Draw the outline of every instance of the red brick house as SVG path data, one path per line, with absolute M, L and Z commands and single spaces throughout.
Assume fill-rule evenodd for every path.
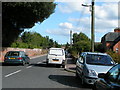
M 116 28 L 115 30 L 114 28 L 114 32 L 110 32 L 106 34 L 102 37 L 101 42 L 103 44 L 103 48 L 106 50 L 110 50 L 115 51 L 115 52 L 120 54 L 120 28 Z

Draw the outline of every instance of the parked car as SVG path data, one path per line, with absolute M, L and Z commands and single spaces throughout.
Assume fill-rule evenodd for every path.
M 76 76 L 81 78 L 82 84 L 86 84 L 84 83 L 90 84 L 94 84 L 95 82 L 98 78 L 98 73 L 106 73 L 111 67 L 115 65 L 115 63 L 109 55 L 102 53 L 85 52 L 83 52 L 78 59 L 76 63 Z
M 47 65 L 50 64 L 54 64 L 60 67 L 60 66 L 64 67 L 65 65 L 65 53 L 64 49 L 60 48 L 50 48 L 47 56 Z
M 102 73 L 99 73 L 98 76 L 99 78 L 94 84 L 93 90 L 120 90 L 120 64 L 116 64 L 118 65 L 112 66 L 114 67 L 110 69 L 106 74 Z
M 23 65 L 31 63 L 30 62 L 30 57 L 29 59 L 28 55 L 26 55 L 24 51 L 8 51 L 5 56 L 4 59 L 4 64 L 22 64 Z

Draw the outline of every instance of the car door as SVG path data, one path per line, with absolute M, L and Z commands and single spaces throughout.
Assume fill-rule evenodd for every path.
M 117 88 L 117 84 L 120 71 L 120 65 L 117 65 L 115 66 L 111 69 L 109 70 L 107 74 L 106 74 L 104 79 L 100 79 L 100 80 L 97 85 L 97 89 L 98 88 L 101 90 L 102 88 L 105 89 L 116 88 L 115 87 Z M 113 90 L 115 89 L 111 89 Z
M 20 52 L 20 54 L 23 59 L 23 61 L 25 61 L 25 57 L 23 52 Z
M 29 59 L 28 55 L 24 52 L 23 51 L 23 55 L 25 59 L 26 64 L 27 63 L 29 63 Z
M 77 71 L 77 72 L 81 78 L 81 76 L 83 71 L 84 63 L 84 57 L 82 53 L 80 56 L 80 58 L 78 58 L 76 67 Z

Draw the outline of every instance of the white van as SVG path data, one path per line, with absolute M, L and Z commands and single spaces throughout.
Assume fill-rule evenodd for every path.
M 60 66 L 64 67 L 65 65 L 65 53 L 64 49 L 60 48 L 50 48 L 47 56 L 47 65 L 50 64 L 54 64 L 59 66 L 60 68 Z

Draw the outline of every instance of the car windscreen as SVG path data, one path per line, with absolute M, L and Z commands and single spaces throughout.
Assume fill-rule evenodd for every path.
M 19 52 L 9 52 L 5 55 L 8 56 L 19 56 Z
M 61 49 L 51 49 L 49 52 L 50 55 L 63 55 L 63 50 Z
M 86 62 L 87 64 L 100 65 L 114 65 L 115 64 L 110 56 L 106 55 L 100 55 L 88 54 L 86 57 Z

